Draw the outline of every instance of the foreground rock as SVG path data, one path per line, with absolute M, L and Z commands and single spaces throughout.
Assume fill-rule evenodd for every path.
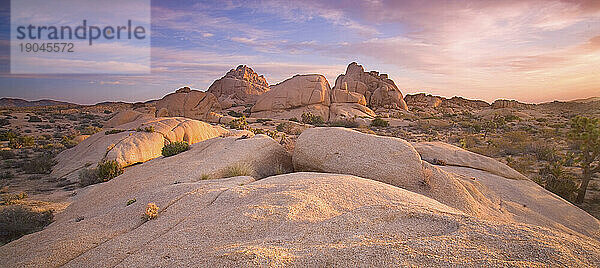
M 115 160 L 123 167 L 129 166 L 137 163 L 141 163 L 160 156 L 163 146 L 167 143 L 179 141 L 185 141 L 192 144 L 222 135 L 228 131 L 220 127 L 215 127 L 200 121 L 183 118 L 165 118 L 147 119 L 143 116 L 141 119 L 121 125 L 114 129 L 122 132 L 111 134 L 103 131 L 90 136 L 73 148 L 63 151 L 56 157 L 57 163 L 54 168 L 51 175 L 56 178 L 77 179 L 78 171 L 89 166 L 95 166 L 102 161 Z M 147 131 L 152 128 L 152 132 Z
M 310 75 L 297 75 L 278 84 L 271 87 L 271 90 L 261 96 L 251 110 L 253 117 L 286 119 L 295 118 L 300 119 L 304 113 L 309 113 L 320 117 L 325 121 L 348 120 L 361 117 L 374 117 L 375 113 L 365 106 L 366 102 L 364 96 L 356 93 L 341 89 L 337 90 L 332 90 L 328 82 L 324 76 L 316 74 Z
M 156 117 L 182 117 L 211 122 L 215 120 L 215 113 L 221 112 L 221 107 L 217 98 L 211 93 L 192 90 L 188 87 L 184 87 L 179 89 L 175 92 L 167 95 L 161 99 L 155 102 L 156 112 Z
M 365 72 L 363 67 L 355 62 L 353 62 L 347 66 L 346 73 L 337 77 L 335 84 L 334 89 L 340 89 L 347 90 L 351 92 L 355 92 L 365 96 L 367 106 L 373 108 L 379 108 L 396 109 L 409 110 L 400 91 L 393 81 L 389 79 L 387 74 L 379 74 L 377 71 Z
M 461 150 L 453 146 L 437 143 L 415 144 L 416 149 L 406 141 L 396 138 L 376 136 L 342 128 L 313 128 L 303 132 L 296 142 L 293 160 L 296 171 L 312 171 L 351 174 L 391 184 L 429 197 L 472 216 L 499 222 L 517 222 L 537 225 L 570 233 L 578 232 L 596 239 L 600 238 L 600 222 L 584 211 L 551 193 L 516 172 L 505 165 L 489 158 Z M 461 170 L 452 169 L 448 164 L 459 166 Z M 421 160 L 422 159 L 439 164 L 433 165 Z M 435 157 L 436 161 L 429 159 Z
M 491 267 L 520 265 L 527 266 L 563 266 L 580 267 L 595 266 L 600 260 L 600 242 L 532 225 L 482 221 L 421 195 L 383 183 L 348 175 L 309 173 L 296 173 L 270 177 L 256 182 L 251 176 L 194 182 L 190 172 L 176 173 L 173 168 L 195 167 L 174 159 L 169 162 L 170 169 L 142 165 L 114 180 L 97 186 L 81 197 L 54 223 L 46 229 L 3 246 L 0 255 L 1 260 L 14 266 L 75 267 L 89 266 L 144 267 L 158 266 L 162 267 L 316 266 L 327 264 L 343 266 L 456 266 L 470 265 Z M 156 219 L 144 222 L 139 217 L 147 202 L 155 202 L 162 209 Z M 118 187 L 133 187 L 132 179 L 145 185 L 121 195 L 114 192 Z M 193 150 L 187 153 L 200 153 L 189 160 L 211 158 L 208 154 Z M 209 166 L 197 161 L 196 173 Z M 137 197 L 137 202 L 126 207 L 127 199 Z M 173 184 L 174 179 L 182 179 L 183 183 Z M 170 159 L 159 159 L 154 164 Z M 101 201 L 104 206 L 93 206 Z
M 266 92 L 270 89 L 268 84 L 264 76 L 256 74 L 253 70 L 245 65 L 239 65 L 236 69 L 232 69 L 223 77 L 215 81 L 209 88 L 207 92 L 215 95 L 218 99 L 222 108 L 226 109 L 234 105 L 253 104 L 257 101 L 258 96 Z

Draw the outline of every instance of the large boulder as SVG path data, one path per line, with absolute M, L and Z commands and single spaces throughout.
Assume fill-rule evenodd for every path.
M 236 69 L 232 69 L 223 77 L 215 81 L 209 88 L 207 92 L 211 93 L 217 97 L 223 109 L 229 108 L 233 105 L 253 104 L 257 101 L 258 96 L 270 90 L 268 83 L 263 75 L 258 75 L 250 68 L 245 65 L 239 65 Z
M 53 169 L 51 176 L 58 178 L 76 179 L 79 170 L 89 166 L 94 166 L 103 161 L 116 160 L 123 168 L 137 163 L 141 163 L 160 156 L 163 146 L 167 143 L 179 141 L 185 141 L 192 144 L 222 135 L 228 131 L 220 127 L 216 127 L 200 121 L 183 118 L 157 118 L 155 119 L 142 119 L 122 125 L 117 128 L 120 132 L 111 134 L 105 131 L 92 135 L 74 147 L 62 152 L 55 158 L 57 162 Z M 143 131 L 152 128 L 153 132 Z
M 98 185 L 79 198 L 48 228 L 2 246 L 0 260 L 13 266 L 58 267 L 114 266 L 121 267 L 196 267 L 297 266 L 307 267 L 335 265 L 344 266 L 419 266 L 423 267 L 456 266 L 549 266 L 594 267 L 600 262 L 600 241 L 533 225 L 487 221 L 472 217 L 427 197 L 386 184 L 349 175 L 309 173 L 297 173 L 274 176 L 256 181 L 250 177 L 236 177 L 224 179 L 198 181 L 194 174 L 210 168 L 211 155 L 193 149 L 183 155 L 154 161 L 155 166 L 144 164 L 109 182 Z M 161 208 L 156 219 L 144 221 L 139 218 L 147 202 L 154 202 Z M 220 152 L 234 158 L 239 151 L 235 145 Z M 137 198 L 137 203 L 125 205 L 130 198 Z
M 457 149 L 449 145 L 441 144 L 412 144 L 397 138 L 376 136 L 342 128 L 312 128 L 304 131 L 298 138 L 293 156 L 294 167 L 298 171 L 312 171 L 350 174 L 379 181 L 400 187 L 429 197 L 469 215 L 483 219 L 501 222 L 520 222 L 568 232 L 576 232 L 596 239 L 600 238 L 600 222 L 577 207 L 552 194 L 505 165 L 489 158 Z M 520 186 L 524 189 L 515 192 L 514 188 Z M 434 151 L 430 148 L 441 148 Z
M 261 95 L 257 102 L 251 109 L 253 117 L 270 117 L 282 119 L 288 119 L 292 117 L 300 118 L 302 113 L 309 112 L 315 115 L 320 116 L 327 121 L 329 117 L 329 107 L 331 102 L 330 95 L 330 85 L 324 76 L 316 74 L 308 75 L 297 75 L 271 87 L 271 90 Z
M 340 89 L 358 93 L 365 96 L 367 106 L 371 108 L 383 108 L 409 110 L 400 91 L 393 81 L 389 79 L 387 74 L 379 74 L 377 71 L 365 72 L 363 67 L 355 62 L 353 62 L 347 66 L 346 73 L 337 77 L 335 84 L 334 89 Z
M 179 88 L 176 92 L 167 95 L 155 102 L 156 112 L 156 117 L 183 117 L 205 121 L 214 121 L 213 113 L 221 111 L 221 107 L 217 98 L 211 93 L 203 92 L 196 90 L 192 90 L 188 87 Z
M 365 106 L 366 101 L 363 95 L 343 89 L 331 90 L 328 82 L 324 76 L 320 75 L 297 75 L 289 79 L 272 87 L 272 90 L 262 95 L 251 110 L 253 117 L 262 117 L 283 119 L 296 118 L 301 118 L 303 113 L 309 113 L 322 117 L 324 121 L 343 121 L 355 120 L 358 118 L 370 118 L 376 116 L 372 110 Z
M 528 178 L 505 164 L 486 156 L 480 155 L 443 142 L 420 142 L 418 143 L 412 143 L 413 147 L 419 152 L 423 160 L 434 164 L 443 165 L 467 167 L 484 171 L 510 179 L 523 180 L 528 180 Z
M 140 120 L 148 120 L 154 118 L 154 116 L 149 114 L 142 113 L 134 110 L 128 109 L 129 110 L 124 110 L 119 112 L 114 115 L 108 120 L 106 122 L 103 127 L 108 127 L 110 128 L 114 127 L 135 121 Z

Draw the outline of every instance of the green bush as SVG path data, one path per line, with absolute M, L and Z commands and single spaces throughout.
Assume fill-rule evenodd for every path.
M 15 149 L 26 147 L 31 147 L 35 145 L 35 139 L 31 136 L 18 136 L 18 137 L 10 139 L 9 143 L 9 147 Z
M 51 173 L 52 169 L 52 168 L 56 163 L 56 161 L 54 160 L 52 155 L 45 154 L 29 161 L 25 162 L 25 163 L 22 167 L 22 169 L 25 173 L 30 174 L 47 174 Z
M 370 125 L 372 126 L 370 127 L 388 127 L 389 125 L 388 121 L 385 120 L 380 117 L 375 117 L 372 121 Z
M 291 117 L 293 118 L 289 118 L 288 120 L 294 122 L 301 122 L 295 117 Z
M 19 135 L 11 130 L 7 130 L 9 131 L 4 131 L 0 132 L 0 141 L 9 141 L 18 137 Z
M 25 235 L 33 233 L 41 230 L 52 222 L 53 218 L 53 210 L 48 210 L 39 212 L 31 209 L 31 208 L 20 205 L 12 205 L 0 209 L 0 244 L 4 244 L 17 239 Z
M 40 117 L 36 116 L 30 116 L 28 122 L 42 122 L 42 119 Z
M 230 110 L 229 112 L 228 110 L 228 115 L 234 117 L 243 117 L 244 115 L 245 114 L 234 111 Z
M 246 129 L 248 126 L 245 115 L 241 117 L 233 120 L 227 124 L 229 128 L 235 129 L 242 130 Z
M 108 181 L 122 174 L 123 173 L 123 169 L 116 160 L 111 160 L 99 163 L 95 168 L 84 169 L 79 172 L 79 178 L 81 186 L 86 186 L 99 183 Z
M 101 131 L 101 128 L 93 126 L 86 126 L 80 130 L 80 134 L 85 135 L 92 135 L 96 133 Z
M 321 116 L 315 115 L 309 112 L 306 112 L 302 114 L 301 119 L 303 123 L 317 126 L 324 125 L 324 120 Z
M 105 131 L 105 135 L 108 135 L 115 134 L 127 131 L 128 130 L 120 129 L 113 129 Z
M 359 126 L 359 123 L 355 121 L 345 120 L 339 120 L 341 121 L 336 121 L 328 124 L 331 126 L 334 127 L 356 128 L 360 127 Z
M 138 127 L 136 130 L 136 132 L 142 132 L 153 133 L 155 131 L 154 126 L 144 126 L 146 127 L 141 128 L 143 127 Z
M 180 142 L 172 142 L 166 145 L 162 148 L 162 155 L 166 157 L 172 156 L 188 150 L 189 149 L 189 145 L 187 142 L 183 141 L 178 141 Z
M 123 173 L 123 169 L 120 165 L 116 160 L 112 160 L 108 161 L 105 161 L 101 163 L 99 163 L 96 169 L 97 177 L 103 181 L 107 181 L 112 179 L 122 174 Z

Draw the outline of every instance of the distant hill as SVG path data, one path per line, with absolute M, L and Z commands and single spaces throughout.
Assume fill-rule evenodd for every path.
M 23 100 L 25 99 L 12 98 L 8 98 L 4 97 L 6 98 L 0 98 L 0 107 L 27 107 L 48 106 L 71 105 L 78 105 L 76 104 L 60 101 L 50 100 L 46 99 L 33 101 Z
M 579 99 L 570 101 L 568 102 L 581 103 L 588 103 L 598 101 L 600 101 L 600 97 L 589 97 L 591 98 Z

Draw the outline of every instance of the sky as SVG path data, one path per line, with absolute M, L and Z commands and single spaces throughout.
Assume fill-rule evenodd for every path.
M 489 101 L 502 98 L 536 103 L 557 100 L 567 100 L 600 96 L 600 0 L 516 0 L 444 1 L 398 0 L 330 1 L 326 0 L 288 1 L 151 1 L 151 74 L 10 74 L 10 5 L 8 0 L 0 0 L 0 97 L 16 97 L 31 100 L 48 98 L 90 105 L 102 101 L 143 101 L 159 98 L 185 85 L 203 91 L 229 70 L 243 63 L 264 76 L 271 85 L 297 74 L 319 73 L 326 76 L 332 87 L 336 77 L 344 72 L 347 65 L 354 61 L 371 70 L 389 74 L 404 94 L 423 92 L 446 97 L 458 96 Z M 115 51 L 126 56 L 130 51 L 116 47 Z

